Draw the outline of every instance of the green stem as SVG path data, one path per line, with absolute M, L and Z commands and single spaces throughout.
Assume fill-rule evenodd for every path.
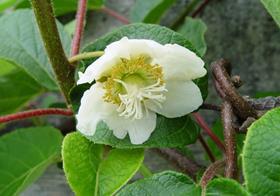
M 44 45 L 56 76 L 58 83 L 63 94 L 68 104 L 70 104 L 69 93 L 75 82 L 74 77 L 74 67 L 69 63 L 67 58 L 64 52 L 57 28 L 53 10 L 51 0 L 30 0 L 35 14 L 36 19 Z
M 68 59 L 71 64 L 78 61 L 85 59 L 91 59 L 89 58 L 99 57 L 103 55 L 105 53 L 102 51 L 96 51 L 94 52 L 89 52 L 83 53 L 73 56 L 72 57 Z
M 153 175 L 151 171 L 143 164 L 145 163 L 142 163 L 142 164 L 139 169 L 139 170 L 143 177 L 149 177 Z

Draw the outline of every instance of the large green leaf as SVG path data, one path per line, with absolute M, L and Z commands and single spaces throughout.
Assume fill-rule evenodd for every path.
M 249 196 L 249 195 L 245 189 L 236 181 L 231 179 L 223 178 L 218 178 L 209 182 L 209 183 L 206 188 L 206 196 Z
M 0 59 L 0 71 L 4 74 L 0 75 L 0 115 L 10 113 L 14 111 L 22 106 L 28 101 L 33 98 L 41 92 L 42 92 L 42 87 L 28 75 L 24 72 L 20 70 L 14 68 L 14 66 L 8 62 L 2 61 Z M 5 68 L 1 68 L 3 66 L 5 66 Z
M 166 118 L 162 116 L 158 115 L 157 120 L 157 124 L 155 130 L 150 137 L 145 143 L 138 145 L 131 144 L 128 134 L 125 139 L 119 139 L 114 136 L 113 133 L 104 122 L 100 122 L 97 126 L 97 130 L 93 136 L 88 136 L 88 139 L 96 143 L 109 145 L 118 148 L 144 148 L 163 147 L 161 148 L 168 147 L 182 147 L 188 144 L 194 143 L 197 138 L 199 133 L 199 129 L 190 117 L 186 116 L 178 118 L 170 119 Z
M 153 23 L 157 23 L 159 22 L 161 17 L 165 12 L 167 9 L 171 7 L 171 5 L 176 1 L 174 0 L 137 0 L 135 4 L 132 8 L 130 14 L 130 20 L 133 22 L 138 22 Z
M 1 28 L 0 35 L 0 59 L 10 61 L 20 67 L 39 83 L 46 88 L 52 90 L 56 90 L 58 89 L 53 72 L 52 68 L 50 64 L 41 39 L 35 20 L 32 10 L 19 10 L 21 11 L 16 11 L 10 14 L 5 15 L 0 18 L 0 24 Z M 71 44 L 70 36 L 64 31 L 62 26 L 58 25 L 61 37 L 66 53 L 70 53 L 70 42 Z
M 183 174 L 171 171 L 167 171 L 160 173 L 156 174 L 151 177 L 142 179 L 123 188 L 117 195 L 118 196 L 133 196 L 138 195 L 161 196 L 172 196 L 170 195 L 177 196 L 188 196 L 186 195 L 195 196 L 199 196 L 201 195 L 201 191 L 200 187 L 193 182 L 189 177 Z
M 248 191 L 252 193 L 252 195 L 256 196 L 271 195 L 280 195 L 280 129 L 280 108 L 272 110 L 268 112 L 262 117 L 254 123 L 249 127 L 247 135 L 244 146 L 243 154 L 243 167 L 245 182 L 247 186 Z
M 60 156 L 61 146 L 63 138 L 61 134 L 58 130 L 51 127 L 35 127 L 31 128 L 19 129 L 11 133 L 5 135 L 0 138 L 0 195 L 3 196 L 17 195 L 29 185 L 37 179 L 49 165 L 59 160 Z
M 64 169 L 68 182 L 73 190 L 78 196 L 107 195 L 112 195 L 128 181 L 136 172 L 139 168 L 144 158 L 144 153 L 143 149 L 125 150 L 115 149 L 108 151 L 101 145 L 95 144 L 86 139 L 80 133 L 76 132 L 67 135 L 63 142 L 63 148 L 62 152 Z
M 202 57 L 205 53 L 207 48 L 204 36 L 207 29 L 207 28 L 204 22 L 200 19 L 195 19 L 188 17 L 187 17 L 182 25 L 182 26 L 179 27 L 178 32 L 182 34 L 186 39 L 190 41 L 195 48 L 199 53 Z
M 78 4 L 78 0 L 52 0 L 54 9 L 56 16 L 62 15 L 71 12 L 75 12 L 77 9 Z M 102 7 L 104 3 L 105 0 L 88 0 L 87 3 L 87 8 L 92 10 L 93 9 L 98 9 Z M 30 7 L 30 3 L 29 0 L 21 0 L 21 1 L 17 6 L 17 8 L 28 8 Z
M 0 12 L 1 12 L 10 7 L 11 7 L 16 4 L 17 0 L 1 0 L 0 3 Z
M 0 59 L 0 77 L 7 74 L 12 72 L 12 71 L 16 70 L 16 67 L 11 63 L 7 61 L 3 60 Z
M 261 1 L 267 10 L 273 18 L 280 28 L 280 0 L 261 0 Z

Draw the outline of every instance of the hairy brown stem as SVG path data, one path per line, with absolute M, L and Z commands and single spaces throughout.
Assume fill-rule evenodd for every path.
M 215 162 L 215 158 L 211 150 L 207 144 L 204 139 L 200 134 L 198 138 L 199 140 L 199 141 L 205 150 L 205 152 L 206 152 L 208 156 L 211 161 L 211 162 Z
M 199 113 L 192 113 L 193 117 L 197 120 L 196 121 L 200 127 L 204 130 L 207 135 L 214 141 L 218 148 L 220 148 L 224 153 L 225 149 L 224 145 L 220 139 L 216 136 L 207 124 L 203 118 Z
M 221 111 L 221 107 L 217 105 L 213 104 L 205 103 L 203 103 L 200 107 L 199 109 L 211 110 L 216 111 Z
M 205 171 L 200 181 L 200 186 L 201 186 L 204 191 L 209 181 L 214 178 L 217 173 L 224 168 L 225 162 L 224 160 L 219 160 L 215 162 L 210 165 Z
M 177 150 L 173 149 L 153 149 L 157 152 L 158 152 L 170 161 L 177 165 L 183 172 L 187 174 L 194 179 L 195 179 L 196 174 L 201 168 L 202 170 L 202 166 L 201 166 L 194 161 L 189 159 L 178 152 Z
M 74 36 L 72 42 L 72 48 L 71 55 L 73 56 L 78 54 L 79 52 L 81 39 L 83 34 L 84 28 L 85 19 L 87 6 L 87 0 L 79 0 L 77 13 L 76 14 L 76 24 Z
M 222 111 L 221 111 L 223 126 L 224 130 L 225 150 L 225 154 L 226 158 L 225 163 L 226 163 L 225 172 L 225 177 L 232 178 L 236 179 L 238 174 L 237 169 L 237 164 L 236 145 L 235 138 L 236 132 L 235 130 L 233 121 L 234 117 L 233 109 L 229 101 L 224 101 L 222 105 Z
M 61 41 L 59 35 L 52 7 L 51 0 L 30 0 L 35 14 L 36 19 L 44 45 L 53 68 L 61 90 L 68 104 L 70 104 L 69 93 L 74 84 L 74 69 L 68 61 L 63 49 Z
M 118 20 L 124 24 L 128 24 L 130 23 L 128 19 L 125 17 L 121 15 L 115 11 L 107 7 L 105 7 L 100 10 L 107 14 L 113 17 Z
M 219 84 L 218 81 L 217 82 L 214 78 L 213 81 L 213 83 L 216 91 L 221 98 L 224 99 L 225 99 L 226 96 Z
M 239 117 L 241 117 L 245 121 L 248 117 L 252 117 L 257 118 L 257 113 L 254 109 L 254 108 L 250 106 L 246 100 L 241 96 L 239 94 L 235 88 L 227 71 L 225 67 L 229 65 L 229 62 L 223 59 L 221 59 L 211 64 L 211 68 L 215 79 L 216 80 L 219 87 L 218 88 L 223 91 L 225 97 L 221 97 L 229 101 L 234 107 Z
M 72 116 L 73 114 L 72 110 L 68 109 L 52 108 L 48 108 L 46 109 L 36 109 L 20 112 L 13 114 L 6 115 L 4 116 L 0 116 L 0 123 L 5 123 L 11 121 L 23 119 L 40 116 L 47 115 L 57 115 Z

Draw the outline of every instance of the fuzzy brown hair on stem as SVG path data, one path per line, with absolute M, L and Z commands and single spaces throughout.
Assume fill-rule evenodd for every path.
M 235 88 L 233 83 L 232 82 L 226 67 L 229 67 L 229 62 L 223 59 L 221 59 L 211 64 L 211 68 L 214 78 L 216 81 L 216 86 L 218 86 L 220 96 L 225 96 L 221 98 L 228 100 L 233 106 L 239 117 L 245 120 L 249 117 L 252 117 L 257 118 L 257 113 L 251 105 L 249 105 L 247 101 L 241 96 L 239 94 Z
M 236 133 L 233 120 L 235 118 L 234 115 L 232 106 L 229 101 L 224 101 L 222 105 L 222 112 L 221 110 L 222 119 L 224 130 L 225 150 L 225 157 L 226 155 L 225 163 L 226 167 L 225 168 L 225 177 L 232 178 L 236 179 L 238 174 L 237 171 L 237 163 L 236 146 L 235 137 Z

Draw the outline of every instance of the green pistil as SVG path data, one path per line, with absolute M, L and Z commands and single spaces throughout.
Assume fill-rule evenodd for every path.
M 137 57 L 130 59 L 126 59 L 122 58 L 120 62 L 113 67 L 109 75 L 105 81 L 104 79 L 104 88 L 106 91 L 104 98 L 105 101 L 113 103 L 119 105 L 121 102 L 118 94 L 125 94 L 127 93 L 125 89 L 122 84 L 116 81 L 120 80 L 126 83 L 126 84 L 135 85 L 140 88 L 151 85 L 155 83 L 159 80 L 163 83 L 163 74 L 161 66 L 157 65 L 151 65 L 151 58 L 145 55 L 141 55 Z

